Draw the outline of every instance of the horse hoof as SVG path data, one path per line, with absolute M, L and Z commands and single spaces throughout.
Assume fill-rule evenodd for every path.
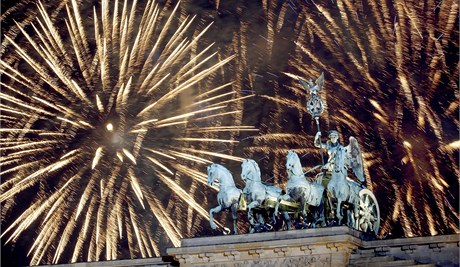
M 272 224 L 268 223 L 265 223 L 263 226 L 263 231 L 266 232 L 273 231 L 274 228 Z
M 227 235 L 231 233 L 229 232 L 231 232 L 229 228 L 225 227 L 222 229 L 222 230 L 223 235 Z

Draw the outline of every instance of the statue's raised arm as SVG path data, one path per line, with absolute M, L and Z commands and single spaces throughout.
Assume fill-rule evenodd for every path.
M 320 131 L 318 131 L 315 136 L 314 142 L 314 146 L 318 148 L 326 149 L 327 148 L 327 144 L 326 143 L 322 143 L 321 140 L 321 135 L 322 135 Z
M 323 169 L 331 171 L 335 168 L 342 171 L 345 163 L 345 157 L 343 154 L 345 150 L 343 146 L 339 141 L 339 132 L 335 130 L 328 131 L 328 139 L 326 143 L 321 143 L 321 133 L 319 130 L 317 133 L 314 140 L 314 146 L 318 148 L 326 150 L 328 155 L 328 159 L 326 164 L 324 164 Z

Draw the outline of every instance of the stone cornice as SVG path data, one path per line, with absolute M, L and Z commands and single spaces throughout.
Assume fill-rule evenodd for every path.
M 187 239 L 182 240 L 182 246 L 178 248 L 168 248 L 167 253 L 176 258 L 182 266 L 203 265 L 225 265 L 231 262 L 230 266 L 246 266 L 255 264 L 259 266 L 285 265 L 300 264 L 304 266 L 314 265 L 321 266 L 340 265 L 348 261 L 351 251 L 361 245 L 360 232 L 344 226 L 338 227 L 264 233 Z

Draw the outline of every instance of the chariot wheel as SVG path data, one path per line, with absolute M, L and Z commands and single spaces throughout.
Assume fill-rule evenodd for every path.
M 366 189 L 359 190 L 359 205 L 358 216 L 356 221 L 357 225 L 357 229 L 364 232 L 374 232 L 376 236 L 379 230 L 380 224 L 380 212 L 378 203 L 374 195 L 370 190 Z

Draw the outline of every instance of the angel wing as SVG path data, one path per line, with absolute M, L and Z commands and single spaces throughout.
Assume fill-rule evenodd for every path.
M 321 91 L 322 88 L 324 84 L 324 73 L 323 71 L 316 81 L 316 85 L 318 89 L 317 90 L 318 92 Z
M 306 91 L 309 92 L 309 87 L 308 83 L 303 80 L 299 78 L 298 77 L 299 82 Z
M 363 162 L 362 155 L 357 139 L 352 136 L 349 139 L 349 145 L 345 147 L 346 159 L 347 164 L 349 168 L 351 168 L 356 176 L 361 182 L 365 182 L 364 172 L 363 167 Z

